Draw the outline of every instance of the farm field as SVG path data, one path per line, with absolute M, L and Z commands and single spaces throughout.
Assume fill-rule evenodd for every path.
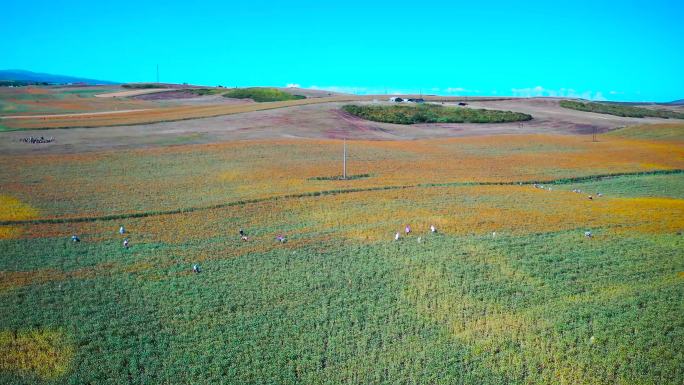
M 310 1 L 112 2 L 11 0 L 2 6 L 0 72 L 0 385 L 684 385 L 684 22 L 684 1 L 624 2 L 441 2 L 434 4 L 370 1 Z
M 525 185 L 444 185 L 285 198 L 177 213 L 79 222 L 3 225 L 0 294 L 3 298 L 0 380 L 6 383 L 124 382 L 132 376 L 142 383 L 215 383 L 227 378 L 244 383 L 427 383 L 674 383 L 682 378 L 682 236 L 677 234 L 684 228 L 683 174 L 633 175 L 554 186 L 550 192 Z M 4 221 L 136 213 L 175 207 L 194 207 L 301 192 L 434 183 L 558 179 L 573 176 L 683 168 L 681 144 L 616 140 L 591 144 L 584 137 L 475 138 L 423 143 L 355 142 L 351 168 L 370 172 L 373 177 L 352 181 L 308 181 L 308 177 L 338 173 L 330 153 L 339 142 L 261 142 L 173 147 L 144 152 L 53 155 L 29 159 L 3 159 L 3 163 L 22 165 L 3 175 Z M 124 250 L 116 230 L 126 224 L 133 247 Z M 395 243 L 391 237 L 409 222 L 416 232 Z M 605 192 L 593 202 L 569 188 Z M 236 229 L 245 228 L 251 240 L 242 242 Z M 198 262 L 205 271 L 192 275 L 188 268 Z M 289 240 L 281 245 L 272 238 L 285 233 Z M 67 238 L 77 233 L 83 241 L 74 245 Z M 436 235 L 425 231 L 431 223 L 440 230 Z M 139 170 L 124 177 L 115 170 Z M 582 236 L 587 229 L 595 233 L 593 240 Z M 603 151 L 591 150 L 591 145 L 603 145 Z M 288 163 L 277 163 L 287 151 Z
M 343 113 L 344 98 L 371 104 L 352 95 L 288 101 L 277 109 L 253 110 L 258 103 L 226 116 L 126 126 L 32 130 L 0 133 L 0 348 L 0 384 L 267 384 L 676 384 L 684 382 L 684 125 L 675 120 L 610 117 L 560 108 L 555 100 L 488 100 L 472 102 L 473 107 L 530 113 L 534 119 L 526 123 L 397 125 L 364 121 Z M 26 135 L 55 135 L 55 143 L 32 145 L 15 140 Z M 228 111 L 229 105 L 163 107 L 183 111 Z M 347 138 L 347 171 L 356 178 L 341 181 L 342 138 Z M 144 117 L 165 120 L 167 114 Z

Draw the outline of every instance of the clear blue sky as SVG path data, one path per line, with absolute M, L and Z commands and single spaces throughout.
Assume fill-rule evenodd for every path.
M 189 1 L 58 1 L 6 0 L 2 6 L 0 69 L 20 69 L 117 81 L 155 81 L 155 66 L 159 62 L 161 81 L 233 86 L 298 84 L 304 87 L 333 88 L 361 93 L 414 92 L 468 95 L 571 95 L 598 99 L 667 101 L 684 98 L 684 1 L 486 1 L 452 2 L 422 1 Z

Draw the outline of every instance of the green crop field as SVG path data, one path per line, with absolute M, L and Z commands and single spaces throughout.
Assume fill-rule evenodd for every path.
M 350 142 L 355 158 L 349 165 L 358 178 L 337 180 L 339 141 L 249 141 L 216 145 L 179 145 L 154 149 L 79 154 L 3 157 L 0 232 L 0 384 L 491 384 L 679 384 L 684 378 L 684 178 L 681 147 L 678 142 L 633 140 L 612 135 L 595 144 L 583 137 L 532 135 L 401 142 Z M 238 229 L 244 229 L 248 240 L 241 240 Z M 408 223 L 414 228 L 407 236 L 403 230 Z M 192 273 L 192 265 L 199 264 L 201 273 Z M 543 189 L 532 183 L 545 180 Z
M 505 111 L 451 107 L 444 107 L 440 105 L 432 104 L 424 104 L 415 106 L 403 105 L 382 106 L 372 105 L 347 105 L 343 106 L 343 110 L 358 117 L 369 120 L 388 123 L 403 124 L 428 123 L 494 123 L 524 121 L 531 120 L 532 116 L 528 114 Z

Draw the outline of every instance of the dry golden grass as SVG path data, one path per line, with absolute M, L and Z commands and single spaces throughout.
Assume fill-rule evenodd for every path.
M 0 332 L 0 371 L 14 371 L 24 374 L 33 374 L 44 380 L 53 380 L 65 374 L 68 370 L 74 354 L 73 347 L 69 346 L 63 332 L 54 330 L 42 329 L 35 330 L 5 331 Z
M 9 220 L 26 220 L 34 218 L 38 216 L 38 210 L 24 203 L 13 197 L 5 195 L 0 195 L 0 221 Z M 20 229 L 15 226 L 0 226 L 0 239 L 10 239 L 19 236 L 21 232 Z

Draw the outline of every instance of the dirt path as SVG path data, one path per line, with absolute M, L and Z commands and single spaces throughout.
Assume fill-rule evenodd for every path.
M 62 114 L 38 115 L 22 115 L 0 116 L 0 119 L 8 120 L 15 119 L 39 119 L 44 118 L 46 119 L 60 117 L 76 117 L 83 116 L 102 115 L 111 114 L 126 113 L 144 111 L 151 110 L 149 109 L 127 109 L 125 110 L 104 111 L 96 112 L 70 113 Z

